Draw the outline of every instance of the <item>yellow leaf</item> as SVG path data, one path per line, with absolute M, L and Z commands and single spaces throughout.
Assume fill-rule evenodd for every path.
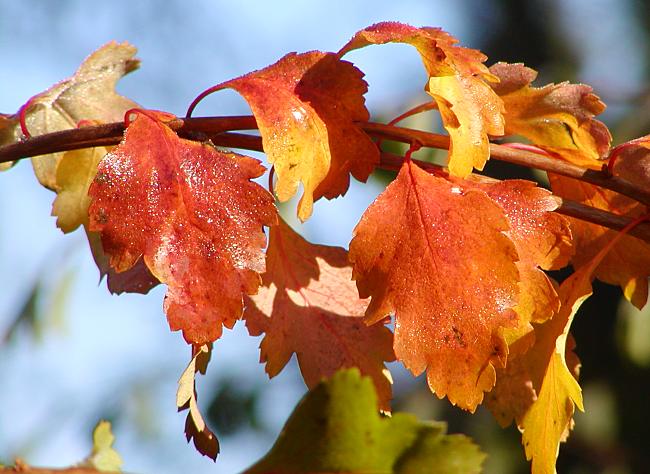
M 122 460 L 118 453 L 112 448 L 114 437 L 111 431 L 111 426 L 110 422 L 101 420 L 96 426 L 93 432 L 93 448 L 91 454 L 83 464 L 84 466 L 91 467 L 103 472 L 121 472 Z
M 591 284 L 595 270 L 608 253 L 625 234 L 620 233 L 586 265 L 580 268 L 562 283 L 559 290 L 561 305 L 559 313 L 548 322 L 538 327 L 536 331 L 536 337 L 543 353 L 533 355 L 538 366 L 546 366 L 541 384 L 537 389 L 537 398 L 524 415 L 520 426 L 527 459 L 532 460 L 532 474 L 553 474 L 560 443 L 565 440 L 571 427 L 571 421 L 576 405 L 582 412 L 583 408 L 581 389 L 567 365 L 565 355 L 570 326 L 579 307 L 593 292 Z M 535 346 L 531 352 L 536 350 Z
M 57 196 L 53 202 L 52 215 L 57 217 L 57 226 L 65 233 L 72 232 L 80 226 L 88 226 L 88 208 L 90 201 L 88 190 L 95 176 L 98 164 L 108 151 L 105 147 L 98 147 L 69 151 L 64 153 L 56 170 Z
M 25 123 L 30 134 L 34 136 L 77 127 L 78 123 L 83 120 L 92 120 L 102 122 L 121 121 L 126 111 L 138 105 L 115 92 L 115 86 L 119 78 L 139 67 L 139 61 L 133 58 L 137 48 L 127 43 L 110 42 L 96 51 L 87 58 L 73 76 L 53 86 L 49 89 L 33 97 L 28 101 L 25 111 Z M 53 190 L 59 189 L 56 177 L 58 165 L 64 153 L 54 153 L 34 158 L 32 162 L 36 176 L 42 185 Z

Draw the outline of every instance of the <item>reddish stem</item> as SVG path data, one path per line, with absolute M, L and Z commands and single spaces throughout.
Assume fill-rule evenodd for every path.
M 26 111 L 31 105 L 33 101 L 34 97 L 32 97 L 20 108 L 18 113 L 19 117 L 19 121 L 22 134 L 27 138 L 31 138 L 31 135 L 27 127 L 26 122 Z
M 220 90 L 224 88 L 224 84 L 220 84 L 209 88 L 200 93 L 192 102 L 189 107 L 186 113 L 186 118 L 190 118 L 194 110 L 199 103 L 205 98 L 209 95 Z
M 392 126 L 409 117 L 423 112 L 437 108 L 436 102 L 432 101 L 428 101 L 428 102 L 421 104 L 410 109 L 398 116 L 392 119 L 388 124 Z

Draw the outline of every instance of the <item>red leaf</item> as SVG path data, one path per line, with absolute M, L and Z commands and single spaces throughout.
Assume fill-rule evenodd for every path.
M 266 362 L 266 372 L 272 377 L 279 373 L 295 352 L 307 387 L 314 387 L 325 377 L 330 377 L 341 368 L 358 367 L 362 374 L 372 377 L 378 393 L 380 406 L 385 411 L 390 411 L 391 381 L 383 361 L 393 361 L 392 334 L 382 323 L 368 327 L 360 317 L 364 314 L 369 301 L 359 299 L 355 284 L 351 279 L 352 269 L 348 262 L 347 252 L 341 248 L 310 244 L 281 220 L 279 225 L 271 228 L 267 258 L 267 271 L 263 276 L 263 286 L 246 309 L 245 317 L 250 333 L 255 336 L 265 333 L 260 349 L 260 360 Z
M 288 201 L 297 191 L 299 184 L 303 184 L 304 192 L 298 207 L 298 215 L 303 222 L 311 215 L 313 202 L 323 196 L 329 199 L 345 194 L 349 187 L 349 173 L 364 183 L 379 161 L 379 152 L 372 140 L 353 121 L 367 121 L 369 117 L 363 96 L 368 89 L 362 73 L 349 62 L 340 60 L 336 54 L 315 51 L 302 54 L 290 53 L 271 66 L 219 85 L 210 90 L 233 88 L 245 97 L 255 116 L 269 162 L 273 164 L 278 180 L 275 190 L 280 201 Z
M 118 273 L 130 269 L 142 255 L 147 266 L 158 280 L 169 286 L 164 304 L 171 330 L 182 330 L 186 341 L 197 344 L 213 341 L 221 335 L 223 324 L 230 328 L 242 314 L 242 295 L 256 293 L 260 280 L 258 273 L 264 272 L 264 255 L 262 251 L 266 242 L 262 227 L 275 224 L 277 218 L 272 196 L 261 187 L 249 180 L 261 175 L 264 169 L 256 159 L 219 151 L 211 146 L 179 138 L 163 121 L 172 118 L 167 113 L 139 112 L 126 131 L 124 141 L 102 160 L 91 188 L 90 229 L 100 232 L 104 249 L 110 260 L 110 264 Z
M 440 397 L 447 395 L 451 402 L 471 411 L 481 402 L 484 392 L 491 389 L 495 382 L 495 367 L 504 366 L 508 348 L 501 333 L 504 328 L 518 326 L 517 315 L 512 309 L 517 303 L 519 274 L 515 263 L 518 258 L 514 245 L 504 233 L 509 227 L 502 208 L 480 191 L 464 191 L 446 180 L 429 175 L 412 163 L 406 161 L 397 177 L 366 211 L 356 229 L 350 247 L 350 256 L 361 297 L 373 296 L 366 314 L 370 321 L 378 321 L 394 311 L 395 315 L 395 354 L 416 375 L 426 369 L 429 386 Z

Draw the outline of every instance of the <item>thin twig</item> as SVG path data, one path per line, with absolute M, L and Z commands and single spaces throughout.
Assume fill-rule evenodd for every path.
M 16 143 L 0 147 L 0 163 L 46 154 L 88 147 L 117 145 L 122 139 L 125 128 L 123 122 L 118 122 L 62 131 L 38 136 Z M 605 173 L 588 169 L 551 157 L 523 150 L 490 143 L 491 157 L 530 168 L 535 168 L 586 182 L 615 191 L 650 206 L 650 192 L 617 177 L 612 177 Z M 210 117 L 177 119 L 169 124 L 182 137 L 200 140 L 210 139 L 215 145 L 263 152 L 262 139 L 258 136 L 230 132 L 234 130 L 253 130 L 258 128 L 253 116 L 233 116 L 229 117 Z M 358 124 L 372 137 L 408 143 L 416 141 L 424 147 L 449 149 L 449 136 L 377 123 L 368 122 Z M 559 206 L 557 212 L 619 231 L 632 221 L 628 218 L 555 196 Z M 382 153 L 380 168 L 391 170 L 399 170 L 404 158 L 388 153 Z M 650 243 L 650 225 L 642 224 L 629 233 Z M 423 168 L 438 174 L 447 172 L 440 166 L 415 160 Z

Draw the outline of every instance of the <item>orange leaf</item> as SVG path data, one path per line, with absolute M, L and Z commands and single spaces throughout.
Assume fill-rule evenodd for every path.
M 503 100 L 505 107 L 505 133 L 509 135 L 522 135 L 535 144 L 551 151 L 574 150 L 566 154 L 565 158 L 582 165 L 586 163 L 600 167 L 597 161 L 608 152 L 612 138 L 608 128 L 593 117 L 605 111 L 605 104 L 592 92 L 592 88 L 583 84 L 549 84 L 539 88 L 530 86 L 537 76 L 537 72 L 521 64 L 498 63 L 490 67 L 490 72 L 501 80 L 491 85 Z
M 302 54 L 290 53 L 271 66 L 216 86 L 212 90 L 232 88 L 241 93 L 249 104 L 256 119 L 269 162 L 273 164 L 278 178 L 275 191 L 280 201 L 288 201 L 297 191 L 299 184 L 303 185 L 304 193 L 298 206 L 298 215 L 303 222 L 312 214 L 313 202 L 323 196 L 329 199 L 345 194 L 349 187 L 349 173 L 364 183 L 379 161 L 379 151 L 370 138 L 354 122 L 368 120 L 369 116 L 363 96 L 368 89 L 361 72 L 349 62 L 340 60 L 336 54 L 316 51 Z
M 90 230 L 100 232 L 103 246 L 113 268 L 120 273 L 131 268 L 142 255 L 147 266 L 158 280 L 168 285 L 164 306 L 171 329 L 182 331 L 188 343 L 201 344 L 215 340 L 221 335 L 223 324 L 230 328 L 241 315 L 243 306 L 242 295 L 256 293 L 265 266 L 263 252 L 266 242 L 262 227 L 275 224 L 277 218 L 272 196 L 250 179 L 260 176 L 264 170 L 257 160 L 235 154 L 221 152 L 209 145 L 181 139 L 162 121 L 174 118 L 168 114 L 140 111 L 127 129 L 124 141 L 100 162 L 97 174 L 89 192 L 92 200 L 90 208 Z
M 419 28 L 396 22 L 383 22 L 371 26 L 358 32 L 340 51 L 339 55 L 372 44 L 382 44 L 390 42 L 406 43 L 415 47 L 420 54 L 429 77 L 426 90 L 437 102 L 445 129 L 449 132 L 451 140 L 449 159 L 449 170 L 453 176 L 465 177 L 471 173 L 473 168 L 482 170 L 489 156 L 489 135 L 500 135 L 504 134 L 503 103 L 485 81 L 496 80 L 483 63 L 487 59 L 480 51 L 457 46 L 457 39 L 440 29 L 425 27 Z
M 416 375 L 427 369 L 427 379 L 432 390 L 441 398 L 446 395 L 452 403 L 472 412 L 495 383 L 495 366 L 504 366 L 507 354 L 507 347 L 502 334 L 503 328 L 518 326 L 517 315 L 512 309 L 517 303 L 519 274 L 515 263 L 518 258 L 514 245 L 503 232 L 509 229 L 503 209 L 483 192 L 472 190 L 464 191 L 446 180 L 428 174 L 409 161 L 403 165 L 398 176 L 366 211 L 356 229 L 350 247 L 350 258 L 361 297 L 373 296 L 366 314 L 371 322 L 380 320 L 390 313 L 395 313 L 395 354 Z
M 378 393 L 380 406 L 385 411 L 390 411 L 391 387 L 390 375 L 383 362 L 394 360 L 391 331 L 380 323 L 368 327 L 360 317 L 364 315 L 369 301 L 359 299 L 355 283 L 351 280 L 352 270 L 348 262 L 347 252 L 341 248 L 310 244 L 281 220 L 279 225 L 271 228 L 267 256 L 267 271 L 262 277 L 264 285 L 256 296 L 252 296 L 244 315 L 250 333 L 255 336 L 265 333 L 260 349 L 260 360 L 266 362 L 266 372 L 272 377 L 278 374 L 289 360 L 292 354 L 296 353 L 302 374 L 308 387 L 312 388 L 325 377 L 329 378 L 340 368 L 358 367 L 362 374 L 372 377 Z
M 481 182 L 479 178 L 457 182 L 465 189 L 480 189 L 501 206 L 509 223 L 510 229 L 507 233 L 515 245 L 519 258 L 517 265 L 520 276 L 519 302 L 515 309 L 520 317 L 520 327 L 515 330 L 505 330 L 506 339 L 510 342 L 531 330 L 530 322 L 540 323 L 550 318 L 560 308 L 560 302 L 553 283 L 542 270 L 555 270 L 566 266 L 573 251 L 569 226 L 569 222 L 565 217 L 553 212 L 559 206 L 549 191 L 538 187 L 533 182 L 521 180 L 510 180 L 495 182 Z M 525 348 L 521 346 L 517 346 L 519 350 Z
M 638 308 L 642 308 L 648 300 L 648 278 L 650 274 L 650 244 L 631 236 L 625 235 L 602 260 L 595 272 L 595 277 L 604 282 L 621 287 L 627 299 Z M 618 193 L 570 178 L 548 174 L 553 192 L 565 198 L 586 204 L 593 207 L 633 218 L 638 217 L 646 213 L 645 207 L 640 203 Z M 571 227 L 574 238 L 576 252 L 571 262 L 576 270 L 586 265 L 617 235 L 616 231 L 580 220 L 571 218 Z

